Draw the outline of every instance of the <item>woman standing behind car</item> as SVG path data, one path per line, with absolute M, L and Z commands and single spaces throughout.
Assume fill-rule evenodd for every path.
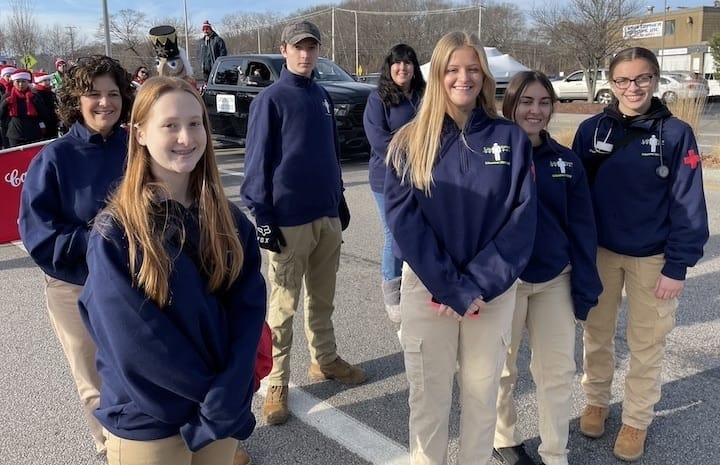
M 133 94 L 128 73 L 117 61 L 105 56 L 97 55 L 82 59 L 66 73 L 62 86 L 58 91 L 58 113 L 68 133 L 45 146 L 30 164 L 22 192 L 19 219 L 19 230 L 24 245 L 33 259 L 45 274 L 47 304 L 50 320 L 68 361 L 98 453 L 105 452 L 105 439 L 102 428 L 93 414 L 99 403 L 99 380 L 95 364 L 95 346 L 82 321 L 78 309 L 78 297 L 87 277 L 86 249 L 92 221 L 123 174 L 127 151 L 127 132 L 121 126 L 130 112 Z
M 536 197 L 532 175 L 531 144 L 519 126 L 498 117 L 495 105 L 495 84 L 477 36 L 455 31 L 442 37 L 433 52 L 425 97 L 417 117 L 398 131 L 388 147 L 388 167 L 384 190 L 387 221 L 403 265 L 400 307 L 402 316 L 401 341 L 409 384 L 410 428 L 409 436 L 411 465 L 438 465 L 447 463 L 448 430 L 454 377 L 457 369 L 461 408 L 459 465 L 484 464 L 491 458 L 499 377 L 509 344 L 517 278 L 529 260 L 536 228 Z
M 377 89 L 369 95 L 364 114 L 364 128 L 371 147 L 371 156 L 369 162 L 369 182 L 377 204 L 384 233 L 381 267 L 382 273 L 382 290 L 386 312 L 391 321 L 399 323 L 401 318 L 399 308 L 402 261 L 394 256 L 392 249 L 392 237 L 385 218 L 384 196 L 383 192 L 386 173 L 385 159 L 387 154 L 387 148 L 394 133 L 415 116 L 426 85 L 422 75 L 415 51 L 409 45 L 399 44 L 394 46 L 384 60 Z
M 615 364 L 615 332 L 624 286 L 627 297 L 627 342 L 629 353 L 629 365 L 622 408 L 622 426 L 616 437 L 613 454 L 622 460 L 633 461 L 642 457 L 648 428 L 654 418 L 654 407 L 661 397 L 661 374 L 666 338 L 675 325 L 675 314 L 688 267 L 693 267 L 701 257 L 709 234 L 700 160 L 696 139 L 690 126 L 672 115 L 665 105 L 653 95 L 658 85 L 659 67 L 657 59 L 649 49 L 633 46 L 618 53 L 609 65 L 610 82 L 615 101 L 601 113 L 583 122 L 576 133 L 573 149 L 582 159 L 589 177 L 598 233 L 598 250 L 597 265 L 604 289 L 584 326 L 584 375 L 582 381 L 587 403 L 580 420 L 580 432 L 595 439 L 604 434 Z
M 518 377 L 517 356 L 524 329 L 528 329 L 532 357 L 530 368 L 536 386 L 541 444 L 538 451 L 545 465 L 568 465 L 567 448 L 572 402 L 572 386 L 576 369 L 574 356 L 575 344 L 575 320 L 585 320 L 590 309 L 597 304 L 597 298 L 602 289 L 595 262 L 597 247 L 596 232 L 589 189 L 582 164 L 576 154 L 556 142 L 545 129 L 551 118 L 556 98 L 552 85 L 544 74 L 534 71 L 524 71 L 515 75 L 508 85 L 503 104 L 503 115 L 525 130 L 533 146 L 533 158 L 538 200 L 538 214 L 536 238 L 529 263 L 520 276 L 513 319 L 512 340 L 501 379 L 497 403 L 498 419 L 495 431 L 494 456 L 506 465 L 534 465 L 516 434 L 517 413 L 513 401 L 513 391 Z

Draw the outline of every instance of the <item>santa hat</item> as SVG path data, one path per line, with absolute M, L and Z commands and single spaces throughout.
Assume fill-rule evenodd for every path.
M 66 61 L 65 60 L 61 58 L 57 58 L 55 62 L 55 68 L 57 69 L 61 64 L 65 65 L 66 63 Z
M 10 80 L 15 81 L 23 79 L 29 81 L 31 81 L 31 75 L 30 71 L 23 69 L 18 69 L 11 75 Z
M 34 73 L 33 74 L 33 82 L 36 84 L 45 84 L 51 81 L 52 80 L 52 76 L 44 72 L 36 72 Z
M 0 77 L 5 77 L 9 75 L 10 75 L 16 71 L 16 68 L 12 66 L 7 66 L 1 69 L 0 72 Z
M 210 30 L 212 30 L 212 27 L 208 20 L 205 20 L 201 27 L 201 31 Z

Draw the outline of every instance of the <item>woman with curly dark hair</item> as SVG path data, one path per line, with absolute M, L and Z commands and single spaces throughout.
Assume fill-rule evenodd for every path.
M 95 364 L 95 346 L 81 319 L 78 307 L 78 296 L 87 277 L 86 249 L 93 219 L 123 175 L 127 151 L 127 132 L 121 125 L 127 121 L 132 104 L 133 94 L 129 74 L 117 61 L 101 55 L 81 59 L 69 69 L 58 93 L 58 115 L 65 126 L 69 128 L 68 133 L 46 145 L 29 165 L 21 199 L 19 226 L 22 241 L 31 256 L 45 274 L 47 305 L 51 323 L 67 358 L 98 453 L 103 454 L 105 450 L 105 437 L 101 426 L 92 414 L 99 404 L 99 379 Z
M 384 59 L 377 90 L 369 95 L 364 115 L 364 127 L 371 146 L 371 157 L 369 163 L 369 175 L 370 185 L 377 203 L 384 231 L 384 242 L 382 254 L 381 268 L 383 277 L 382 288 L 385 306 L 389 319 L 394 322 L 400 322 L 399 300 L 400 292 L 401 261 L 394 256 L 392 250 L 392 237 L 385 221 L 383 188 L 386 173 L 385 160 L 388 145 L 394 133 L 414 117 L 425 89 L 425 81 L 422 76 L 416 53 L 411 47 L 405 44 L 396 44 Z

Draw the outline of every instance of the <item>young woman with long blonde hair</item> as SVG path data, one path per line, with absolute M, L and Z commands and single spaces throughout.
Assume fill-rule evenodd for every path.
M 515 282 L 530 257 L 535 232 L 536 201 L 531 169 L 531 145 L 523 130 L 511 122 L 498 118 L 495 106 L 495 82 L 490 74 L 484 50 L 475 35 L 453 31 L 440 39 L 433 52 L 424 100 L 416 118 L 399 130 L 388 147 L 389 167 L 384 189 L 387 220 L 397 246 L 397 256 L 404 261 L 400 305 L 402 324 L 401 339 L 409 384 L 411 464 L 446 464 L 449 419 L 454 375 L 459 365 L 461 415 L 459 465 L 485 463 L 491 456 L 496 412 L 495 407 L 500 373 L 510 339 L 512 312 L 515 302 Z
M 88 244 L 89 276 L 80 298 L 80 311 L 97 346 L 98 371 L 102 380 L 101 399 L 96 415 L 107 432 L 107 451 L 109 465 L 161 464 L 232 465 L 238 439 L 248 438 L 256 422 L 249 408 L 256 385 L 254 371 L 257 347 L 265 315 L 266 293 L 254 227 L 224 195 L 210 138 L 210 128 L 206 110 L 195 90 L 185 80 L 157 77 L 146 81 L 139 91 L 131 115 L 128 163 L 125 177 L 103 212 L 98 216 Z

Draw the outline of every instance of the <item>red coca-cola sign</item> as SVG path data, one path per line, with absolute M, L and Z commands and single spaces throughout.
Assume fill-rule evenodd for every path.
M 33 158 L 49 140 L 37 143 L 16 147 L 0 151 L 0 244 L 18 240 L 19 236 L 17 223 L 19 210 L 21 191 L 25 179 L 28 166 Z

